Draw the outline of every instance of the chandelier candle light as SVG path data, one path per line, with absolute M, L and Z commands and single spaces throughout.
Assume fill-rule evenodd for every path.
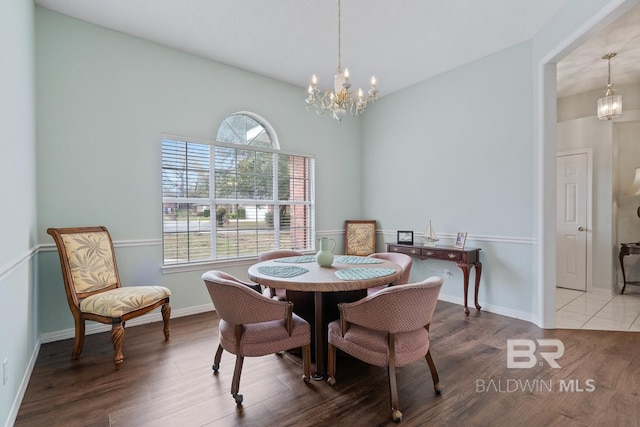
M 352 115 L 362 114 L 366 108 L 369 101 L 373 102 L 377 101 L 376 76 L 371 76 L 371 87 L 368 92 L 368 96 L 365 99 L 362 89 L 358 89 L 357 98 L 354 99 L 354 93 L 350 90 L 351 84 L 349 80 L 350 75 L 347 67 L 342 72 L 341 61 L 341 1 L 338 0 L 338 64 L 337 73 L 334 77 L 334 91 L 326 90 L 321 97 L 320 92 L 317 87 L 317 78 L 315 74 L 312 77 L 311 83 L 308 88 L 308 96 L 306 100 L 308 110 L 312 110 L 319 114 L 324 114 L 328 109 L 331 113 L 331 116 L 336 120 L 341 121 L 347 111 Z
M 608 53 L 601 58 L 608 60 L 608 82 L 605 96 L 598 99 L 597 104 L 597 116 L 598 120 L 609 120 L 620 117 L 622 114 L 622 96 L 615 94 L 611 80 L 611 59 L 616 56 L 616 53 Z

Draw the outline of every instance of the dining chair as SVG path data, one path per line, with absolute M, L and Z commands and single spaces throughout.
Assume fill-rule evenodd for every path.
M 430 352 L 429 328 L 443 280 L 435 276 L 418 283 L 389 287 L 355 302 L 338 304 L 340 319 L 331 322 L 328 327 L 328 383 L 333 386 L 336 382 L 336 349 L 340 349 L 354 357 L 374 366 L 387 366 L 389 381 L 392 419 L 397 422 L 402 421 L 402 413 L 399 409 L 395 369 L 417 361 L 424 357 L 430 369 L 436 394 L 440 394 L 442 390 L 437 371 Z
M 310 364 L 311 356 L 309 323 L 293 313 L 293 303 L 271 299 L 252 289 L 247 284 L 224 272 L 213 270 L 203 274 L 202 277 L 219 318 L 219 344 L 212 367 L 214 374 L 218 372 L 223 351 L 224 350 L 236 355 L 236 359 L 231 389 L 231 393 L 238 406 L 242 403 L 243 397 L 239 392 L 240 379 L 244 357 L 256 357 L 302 347 L 303 359 L 303 379 L 307 384 L 310 379 Z
M 114 361 L 116 369 L 120 369 L 123 359 L 123 343 L 125 332 L 125 322 L 160 307 L 164 324 L 164 336 L 167 341 L 170 335 L 170 290 L 161 286 L 121 286 L 112 239 L 106 227 L 98 226 L 94 227 L 48 228 L 47 233 L 52 236 L 56 244 L 60 260 L 67 301 L 75 321 L 75 337 L 72 360 L 78 359 L 83 349 L 85 337 L 85 321 L 89 320 L 111 325 L 111 338 L 114 349 Z
M 408 284 L 410 277 L 410 273 L 412 265 L 412 258 L 408 255 L 400 253 L 390 252 L 384 252 L 382 253 L 375 253 L 368 256 L 371 258 L 384 259 L 395 263 L 401 266 L 403 273 L 400 279 L 390 284 L 366 289 L 369 296 L 389 286 L 394 286 Z
M 259 254 L 258 258 L 258 262 L 261 262 L 274 259 L 290 257 L 298 256 L 302 256 L 302 253 L 294 250 L 274 250 Z M 275 289 L 270 287 L 266 287 L 264 291 L 265 296 L 276 299 L 282 301 L 287 301 L 286 291 L 283 289 Z

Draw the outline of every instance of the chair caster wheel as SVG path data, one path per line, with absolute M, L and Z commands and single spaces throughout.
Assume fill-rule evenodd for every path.
M 237 405 L 241 405 L 243 401 L 243 395 L 239 394 L 234 394 L 233 396 Z
M 398 410 L 393 410 L 392 413 L 392 418 L 394 422 L 398 423 L 402 421 L 402 413 Z
M 333 386 L 337 383 L 336 382 L 335 378 L 331 376 L 327 379 L 327 383 L 332 386 Z
M 306 375 L 303 375 L 302 377 L 304 382 L 307 383 L 311 382 L 310 381 L 310 377 Z
M 212 366 L 213 371 L 217 373 L 219 369 L 219 364 L 215 363 Z
M 441 395 L 442 393 L 443 388 L 439 383 L 434 386 L 435 392 L 437 395 Z

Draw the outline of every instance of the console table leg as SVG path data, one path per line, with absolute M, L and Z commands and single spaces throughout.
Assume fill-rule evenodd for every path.
M 475 294 L 474 301 L 476 309 L 480 310 L 482 308 L 481 307 L 478 302 L 478 297 L 479 287 L 482 269 L 482 265 L 481 262 L 477 262 L 473 265 L 475 265 Z
M 623 279 L 623 287 L 621 293 L 622 294 L 624 293 L 626 285 L 626 277 L 624 265 L 623 261 L 625 254 L 623 254 L 622 251 L 619 255 L 619 260 L 620 262 Z
M 465 263 L 456 263 L 463 272 L 464 294 L 464 311 L 466 315 L 469 315 L 470 311 L 469 311 L 467 302 L 468 298 L 469 273 L 469 265 Z

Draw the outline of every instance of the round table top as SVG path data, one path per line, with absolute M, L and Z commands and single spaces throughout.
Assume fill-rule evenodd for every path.
M 274 260 L 265 261 L 252 265 L 248 271 L 248 277 L 253 281 L 268 287 L 297 291 L 320 292 L 329 292 L 350 291 L 385 285 L 397 281 L 402 276 L 402 268 L 397 264 L 387 260 L 379 259 L 380 263 L 364 264 L 341 263 L 337 261 L 341 256 L 335 254 L 333 264 L 329 267 L 320 267 L 315 261 L 303 263 L 285 263 Z M 342 280 L 335 273 L 339 270 L 345 270 L 354 268 L 382 268 L 393 269 L 396 273 L 380 277 L 352 280 Z M 277 277 L 260 273 L 258 268 L 263 266 L 296 266 L 309 270 L 304 273 L 294 277 Z

